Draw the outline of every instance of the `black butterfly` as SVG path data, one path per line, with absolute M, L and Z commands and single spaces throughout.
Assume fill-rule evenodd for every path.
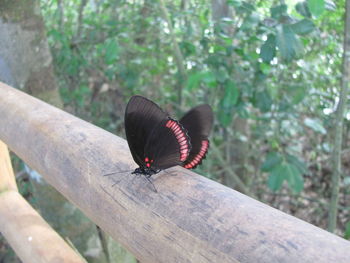
M 128 102 L 125 113 L 125 131 L 130 150 L 134 160 L 139 166 L 133 173 L 146 175 L 147 178 L 161 170 L 178 165 L 191 169 L 199 165 L 207 153 L 209 145 L 208 137 L 213 121 L 213 114 L 209 105 L 201 105 L 194 108 L 187 113 L 179 122 L 171 118 L 157 105 L 153 102 L 141 96 L 133 96 Z

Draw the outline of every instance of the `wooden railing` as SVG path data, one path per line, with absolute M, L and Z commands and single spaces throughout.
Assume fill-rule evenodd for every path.
M 108 176 L 102 176 L 108 172 L 125 171 L 132 171 L 135 167 L 125 140 L 19 91 L 0 83 L 0 137 L 9 147 L 13 151 L 29 165 L 36 170 L 53 186 L 78 207 L 93 221 L 131 252 L 142 262 L 221 262 L 350 262 L 350 242 L 296 218 L 286 214 L 186 169 L 176 167 L 152 176 L 152 182 L 157 189 L 156 193 L 143 176 L 136 176 L 126 172 Z
M 14 249 L 16 253 L 23 262 L 48 263 L 48 262 L 75 263 L 87 262 L 69 246 L 43 219 L 19 193 L 17 187 L 11 164 L 8 150 L 5 144 L 0 141 L 0 231 Z

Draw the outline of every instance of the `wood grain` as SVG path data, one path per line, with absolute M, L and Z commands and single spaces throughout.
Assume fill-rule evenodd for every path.
M 0 233 L 4 236 L 16 253 L 22 262 L 51 263 L 59 263 L 63 262 L 76 263 L 82 263 L 86 261 L 76 253 L 42 218 L 18 192 L 7 146 L 0 140 Z
M 82 263 L 86 261 L 75 252 L 41 217 L 27 202 L 17 191 L 7 191 L 0 194 L 0 229 L 1 233 L 6 239 L 14 250 L 19 258 L 25 263 Z
M 11 190 L 18 191 L 12 166 L 8 149 L 6 145 L 0 139 L 0 193 L 4 191 Z M 1 119 L 1 114 L 0 117 Z
M 178 167 L 172 168 L 151 177 L 158 192 L 154 192 L 144 176 L 136 176 L 126 172 L 108 176 L 102 176 L 107 173 L 127 170 L 132 171 L 136 166 L 132 160 L 126 141 L 116 136 L 10 87 L 0 83 L 0 138 L 19 156 L 29 165 L 43 175 L 45 179 L 76 205 L 91 219 L 137 257 L 142 262 L 262 262 L 349 262 L 350 254 L 350 242 L 296 218 L 288 215 L 188 170 Z

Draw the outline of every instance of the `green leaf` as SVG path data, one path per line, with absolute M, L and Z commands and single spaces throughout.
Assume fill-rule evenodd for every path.
M 215 72 L 215 76 L 217 80 L 217 81 L 222 83 L 226 81 L 229 77 L 228 73 L 226 69 L 227 68 L 221 67 Z
M 242 5 L 242 1 L 240 0 L 227 0 L 227 4 L 230 5 L 234 7 L 238 7 Z
M 200 83 L 203 82 L 209 85 L 210 86 L 212 86 L 216 84 L 216 79 L 214 75 L 211 71 L 207 71 L 203 72 L 194 72 L 190 73 L 187 79 L 186 85 L 186 89 L 189 91 L 192 91 L 198 88 Z
M 293 31 L 291 25 L 281 25 L 277 27 L 277 45 L 281 53 L 281 54 L 282 59 L 288 62 L 297 57 L 302 51 L 302 46 L 298 37 Z
M 200 72 L 196 72 L 194 73 L 190 73 L 187 79 L 186 85 L 186 89 L 190 91 L 192 91 L 198 87 L 200 82 L 201 77 L 201 73 Z
M 350 238 L 350 222 L 349 220 L 346 224 L 345 229 L 344 238 L 349 240 Z
M 210 71 L 206 71 L 208 72 L 203 72 L 201 76 L 201 80 L 206 83 L 209 84 L 216 84 L 216 80 L 215 75 Z
M 287 154 L 286 157 L 286 161 L 291 164 L 295 166 L 298 170 L 301 173 L 299 174 L 303 174 L 306 173 L 307 169 L 307 168 L 306 164 L 302 161 L 300 161 L 297 157 L 293 155 Z
M 324 11 L 325 9 L 325 0 L 309 0 L 307 1 L 308 7 L 309 9 L 312 14 L 316 17 L 320 16 Z
M 271 8 L 270 9 L 271 17 L 277 19 L 279 19 L 281 16 L 286 14 L 287 10 L 287 5 L 285 4 L 280 4 L 282 5 L 275 6 Z
M 336 6 L 334 2 L 330 0 L 325 0 L 325 9 L 330 11 L 334 11 L 336 10 Z
M 246 1 L 243 1 L 240 6 L 237 7 L 237 11 L 240 13 L 243 12 L 250 13 L 255 10 L 255 6 L 251 4 Z
M 306 118 L 305 117 L 304 124 L 307 126 L 312 129 L 316 132 L 318 132 L 322 134 L 326 134 L 327 132 L 326 130 L 321 123 L 320 120 L 316 119 Z
M 118 45 L 115 39 L 112 39 L 108 41 L 107 42 L 105 45 L 105 63 L 108 65 L 110 65 L 116 62 L 117 59 L 119 54 L 119 50 Z
M 270 109 L 272 104 L 272 100 L 269 94 L 266 90 L 264 90 L 262 91 L 256 92 L 254 98 L 254 106 L 255 106 L 261 110 L 263 112 L 268 112 Z
M 267 39 L 261 47 L 260 54 L 261 59 L 266 63 L 270 63 L 271 60 L 275 57 L 276 51 L 276 38 L 274 34 L 269 34 Z
M 284 162 L 277 164 L 272 170 L 268 179 L 268 186 L 271 190 L 276 191 L 280 190 L 285 179 L 287 181 L 289 186 L 293 191 L 297 193 L 301 192 L 304 186 L 303 178 L 297 167 L 296 167 L 292 164 Z
M 271 171 L 269 178 L 268 176 L 268 187 L 273 191 L 277 191 L 281 189 L 283 183 L 286 178 L 285 170 L 285 166 L 283 163 L 278 165 Z
M 179 44 L 179 45 L 183 54 L 187 57 L 188 56 L 195 55 L 196 51 L 196 46 L 191 43 L 187 41 L 184 41 Z
M 228 82 L 225 86 L 225 96 L 223 99 L 223 101 L 222 106 L 226 109 L 232 109 L 233 106 L 237 104 L 239 94 L 239 90 L 238 89 L 233 81 L 228 81 Z
M 292 104 L 296 105 L 297 104 L 301 102 L 305 97 L 306 93 L 306 89 L 302 86 L 291 86 L 287 88 L 288 95 L 291 99 Z
M 269 172 L 273 170 L 276 166 L 282 163 L 282 156 L 277 152 L 269 152 L 267 156 L 265 161 L 264 162 L 261 167 L 261 171 L 265 172 Z
M 295 8 L 298 13 L 305 17 L 310 18 L 311 18 L 311 14 L 309 10 L 308 5 L 306 1 L 302 1 L 304 2 L 300 2 L 296 4 Z
M 243 21 L 241 27 L 240 25 L 240 30 L 244 31 L 248 31 L 253 29 L 254 28 L 258 25 L 260 21 L 260 17 L 258 13 L 256 12 L 252 12 L 250 15 L 245 17 Z
M 293 32 L 299 35 L 305 35 L 310 33 L 316 28 L 313 22 L 309 19 L 304 19 L 300 21 L 291 25 Z
M 221 110 L 217 113 L 219 113 L 219 120 L 222 124 L 223 126 L 227 126 L 231 123 L 233 116 L 231 112 L 232 112 L 233 107 L 237 104 L 239 95 L 239 91 L 234 82 L 232 81 L 228 81 L 225 85 L 224 96 L 220 102 L 220 106 Z
M 297 167 L 292 164 L 288 163 L 284 165 L 285 169 L 286 179 L 288 182 L 289 186 L 294 192 L 299 193 L 303 190 L 304 185 L 303 178 L 300 173 Z

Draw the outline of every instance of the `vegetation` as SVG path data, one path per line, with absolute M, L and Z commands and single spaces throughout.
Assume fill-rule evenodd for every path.
M 345 3 L 319 0 L 295 2 L 243 1 L 238 0 L 228 1 L 223 5 L 218 1 L 119 1 L 41 1 L 42 12 L 46 21 L 48 39 L 54 58 L 61 94 L 67 109 L 92 122 L 119 135 L 123 134 L 123 111 L 126 100 L 133 94 L 143 94 L 165 107 L 171 112 L 181 113 L 198 103 L 207 102 L 214 108 L 216 115 L 215 128 L 212 135 L 211 151 L 199 172 L 311 222 L 326 228 L 331 178 L 331 156 L 333 141 L 332 129 L 337 126 L 334 110 L 339 100 L 344 27 L 343 20 Z M 348 193 L 346 189 L 350 177 L 344 176 L 340 182 L 340 194 L 338 235 L 344 233 L 348 217 Z M 345 112 L 344 146 L 343 157 L 346 166 L 348 129 L 347 112 Z
M 57 0 L 53 1 L 41 0 L 41 9 L 46 25 L 48 40 L 54 60 L 55 71 L 65 109 L 80 117 L 123 137 L 123 113 L 126 101 L 134 94 L 141 94 L 150 98 L 178 117 L 191 107 L 200 103 L 208 103 L 214 108 L 216 119 L 211 138 L 211 150 L 198 172 L 325 229 L 329 226 L 328 217 L 329 211 L 333 211 L 329 217 L 338 220 L 328 229 L 345 238 L 350 238 L 350 190 L 349 113 L 346 106 L 346 90 L 341 93 L 341 86 L 349 86 L 342 74 L 348 74 L 347 70 L 342 71 L 345 1 L 316 0 L 294 1 L 256 1 L 252 0 L 204 1 L 125 0 L 117 1 Z M 338 196 L 330 209 L 332 186 L 333 162 L 338 162 L 331 155 L 338 150 L 341 159 L 340 180 L 333 180 L 338 189 Z M 343 98 L 343 112 L 336 111 L 338 103 Z M 334 140 L 336 133 L 343 138 L 343 142 Z

